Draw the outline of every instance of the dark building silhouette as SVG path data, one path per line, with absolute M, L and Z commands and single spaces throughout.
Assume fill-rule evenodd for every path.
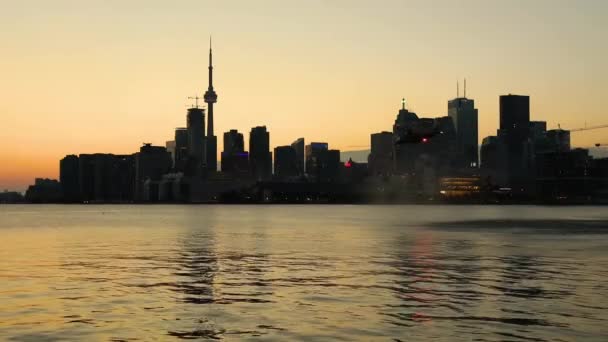
M 447 173 L 451 171 L 453 161 L 457 155 L 456 135 L 452 119 L 448 117 L 428 118 L 420 118 L 414 113 L 407 111 L 404 101 L 393 126 L 395 169 L 396 174 L 425 176 L 428 183 L 437 176 L 432 173 Z
M 194 107 L 189 109 L 188 110 L 187 119 L 188 141 L 188 158 L 186 174 L 189 176 L 202 176 L 204 165 L 206 152 L 205 149 L 205 123 L 204 116 L 205 114 L 204 109 Z
M 164 147 L 160 146 L 153 146 L 150 144 L 145 144 L 140 148 L 140 152 L 135 154 L 135 173 L 136 177 L 135 181 L 136 187 L 136 199 L 146 201 L 158 201 L 158 183 L 162 178 L 162 176 L 168 173 L 171 168 L 171 157 Z
M 174 155 L 173 166 L 176 171 L 181 172 L 185 171 L 188 159 L 188 141 L 189 143 L 188 134 L 188 128 L 175 128 L 175 150 Z
M 530 100 L 529 96 L 508 94 L 500 96 L 500 129 L 502 130 L 516 128 L 520 128 L 524 131 L 526 131 L 530 125 Z
M 291 146 L 279 146 L 274 148 L 274 176 L 279 179 L 284 178 L 296 177 L 298 174 L 297 158 L 295 149 Z
M 318 176 L 324 158 L 328 150 L 328 144 L 319 142 L 311 142 L 310 144 L 305 146 L 305 171 L 307 175 L 312 176 Z
M 499 146 L 499 155 L 497 169 L 497 180 L 500 185 L 504 185 L 513 188 L 515 194 L 528 195 L 533 189 L 533 145 L 531 141 L 530 122 L 530 101 L 529 96 L 513 95 L 506 95 L 500 96 L 500 129 L 498 130 Z
M 571 147 L 570 138 L 570 131 L 566 130 L 558 129 L 550 130 L 545 133 L 549 142 L 554 148 L 556 152 L 565 152 L 570 151 Z
M 235 177 L 239 177 L 244 178 L 249 177 L 250 173 L 249 164 L 249 153 L 244 150 L 244 140 L 243 135 L 236 130 L 232 130 L 224 133 L 224 151 L 222 152 L 221 163 L 221 170 L 228 175 Z
M 392 174 L 394 162 L 393 154 L 394 150 L 394 146 L 393 133 L 384 131 L 384 132 L 371 134 L 371 149 L 368 160 L 370 174 L 375 175 L 387 175 Z
M 296 156 L 296 164 L 298 176 L 303 176 L 305 173 L 305 139 L 303 138 L 298 138 L 298 139 L 294 141 L 291 145 L 294 150 L 295 150 Z
M 136 187 L 135 184 L 135 159 L 133 155 L 118 155 L 97 153 L 99 154 L 82 154 L 78 157 L 79 161 L 78 169 L 79 173 L 80 195 L 81 200 L 85 202 L 129 202 L 134 200 Z
M 340 174 L 340 150 L 328 150 L 328 143 L 316 142 L 311 142 L 311 144 L 305 146 L 306 173 L 312 180 L 320 182 L 329 182 L 337 180 Z
M 29 202 L 34 203 L 55 203 L 61 201 L 62 197 L 62 192 L 60 183 L 56 180 L 52 179 L 40 178 L 35 178 L 35 184 L 28 187 L 25 195 L 25 199 Z
M 25 202 L 25 198 L 20 192 L 4 190 L 3 192 L 0 192 L 0 204 L 8 204 L 21 203 Z
M 452 120 L 456 134 L 457 152 L 457 165 L 460 167 L 478 167 L 479 162 L 478 151 L 478 111 L 475 107 L 474 100 L 466 98 L 466 94 L 465 97 L 455 99 L 448 101 L 448 115 Z
M 81 201 L 79 173 L 79 158 L 75 155 L 69 155 L 60 160 L 60 182 L 62 191 L 63 201 L 73 203 Z
M 266 180 L 270 178 L 272 174 L 272 155 L 270 151 L 270 146 L 269 133 L 265 126 L 253 127 L 250 133 L 249 148 L 249 159 L 251 167 L 251 172 L 255 180 Z
M 542 139 L 546 134 L 547 129 L 547 125 L 546 121 L 531 121 L 530 124 L 530 130 L 531 138 L 534 140 Z
M 217 95 L 213 86 L 213 75 L 212 52 L 211 42 L 210 40 L 209 59 L 209 85 L 207 90 L 204 95 L 204 100 L 207 104 L 208 114 L 208 118 L 206 142 L 206 146 L 207 150 L 206 155 L 206 164 L 207 170 L 215 172 L 217 169 L 217 138 L 214 134 L 214 105 L 217 101 Z

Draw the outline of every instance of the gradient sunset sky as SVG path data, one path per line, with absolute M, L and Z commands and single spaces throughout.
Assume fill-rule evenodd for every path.
M 469 98 L 474 98 L 479 111 L 480 139 L 496 132 L 498 124 L 498 96 L 507 93 L 531 95 L 532 120 L 547 120 L 549 128 L 574 128 L 608 123 L 605 100 L 608 92 L 608 1 L 524 0 L 504 1 L 312 0 L 130 1 L 124 0 L 88 1 L 0 1 L 0 178 L 0 188 L 23 190 L 36 177 L 58 177 L 58 161 L 67 154 L 94 153 L 134 153 L 145 142 L 162 145 L 173 137 L 173 128 L 185 126 L 187 96 L 202 95 L 207 86 L 208 35 L 213 35 L 215 72 L 214 81 L 219 98 L 215 111 L 215 128 L 220 150 L 222 133 L 234 127 L 247 135 L 252 126 L 267 125 L 273 146 L 287 144 L 302 136 L 308 141 L 327 141 L 333 149 L 354 150 L 368 148 L 371 133 L 391 129 L 403 96 L 411 109 L 424 118 L 447 115 L 447 100 L 456 97 L 456 80 L 467 78 Z M 571 134 L 573 145 L 582 146 L 608 142 L 608 129 Z

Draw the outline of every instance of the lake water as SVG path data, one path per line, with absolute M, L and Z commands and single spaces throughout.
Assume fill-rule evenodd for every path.
M 260 206 L 114 206 L 0 205 L 0 340 L 35 341 L 58 340 L 112 341 L 202 339 L 243 340 L 484 341 L 608 341 L 608 207 L 466 206 Z

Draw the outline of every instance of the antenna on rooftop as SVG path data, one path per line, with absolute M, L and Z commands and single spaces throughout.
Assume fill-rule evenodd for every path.
M 203 99 L 197 96 L 193 96 L 195 97 L 188 97 L 188 99 L 194 99 L 195 101 L 195 105 L 194 107 L 198 109 L 199 108 L 198 101 L 199 99 Z

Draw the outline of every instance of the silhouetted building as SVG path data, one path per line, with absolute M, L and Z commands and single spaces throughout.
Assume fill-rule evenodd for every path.
M 79 163 L 78 168 L 81 200 L 85 202 L 129 202 L 134 200 L 135 194 L 135 160 L 133 155 L 117 155 L 96 153 L 98 154 L 81 154 L 78 158 Z
M 369 174 L 369 167 L 368 163 L 359 163 L 349 159 L 342 165 L 340 165 L 340 169 L 341 175 L 339 178 L 342 182 L 353 184 L 363 181 Z
M 424 182 L 430 182 L 436 187 L 435 178 L 437 174 L 450 173 L 456 154 L 456 135 L 452 119 L 448 117 L 428 118 L 420 118 L 414 113 L 407 111 L 404 102 L 393 125 L 394 143 L 395 172 L 398 174 L 414 176 L 425 176 Z
M 23 203 L 25 200 L 24 196 L 19 192 L 4 190 L 4 192 L 0 192 L 0 204 L 8 204 L 19 203 Z
M 162 176 L 170 171 L 171 165 L 171 157 L 164 147 L 158 146 L 153 146 L 150 144 L 145 144 L 140 148 L 140 152 L 136 153 L 135 157 L 136 181 L 136 199 L 140 201 L 158 201 L 158 191 L 144 191 L 146 183 L 161 181 Z
M 310 176 L 318 176 L 320 169 L 322 166 L 322 162 L 326 155 L 328 150 L 328 144 L 319 142 L 311 142 L 311 144 L 305 146 L 305 160 L 306 174 Z
M 304 153 L 305 145 L 305 139 L 303 138 L 298 138 L 298 139 L 294 141 L 291 145 L 294 150 L 295 150 L 296 158 L 296 162 L 297 172 L 299 176 L 303 176 L 305 173 L 305 151 Z
M 341 164 L 340 159 L 340 150 L 328 150 L 328 143 L 313 142 L 310 144 L 305 146 L 306 168 L 306 174 L 312 179 L 319 182 L 328 182 L 338 180 L 340 173 L 340 168 Z
M 372 175 L 388 175 L 392 173 L 394 164 L 393 152 L 394 150 L 394 145 L 393 132 L 383 132 L 371 134 L 371 150 L 368 159 L 369 170 Z
M 213 86 L 213 75 L 212 52 L 211 42 L 210 41 L 209 58 L 209 64 L 208 68 L 209 72 L 209 85 L 207 90 L 204 95 L 204 99 L 207 104 L 208 112 L 208 120 L 206 142 L 206 146 L 207 150 L 206 155 L 206 169 L 214 172 L 217 171 L 217 138 L 214 134 L 214 105 L 217 101 L 217 95 Z
M 28 202 L 35 203 L 55 203 L 61 201 L 62 197 L 62 192 L 60 183 L 57 180 L 51 179 L 36 178 L 34 185 L 29 186 L 26 192 L 25 197 Z
M 60 182 L 62 191 L 63 201 L 72 203 L 81 201 L 79 177 L 79 158 L 75 155 L 69 155 L 60 160 Z
M 531 136 L 533 140 L 541 139 L 545 136 L 547 131 L 546 127 L 547 127 L 546 121 L 531 121 L 530 124 L 530 128 Z
M 596 187 L 598 183 L 591 178 L 593 160 L 589 155 L 587 149 L 574 149 L 566 151 L 558 151 L 546 153 L 540 153 L 536 155 L 537 183 L 537 190 L 539 198 L 548 202 L 583 202 L 590 201 Z
M 498 176 L 497 180 L 499 184 L 513 188 L 514 194 L 529 195 L 533 188 L 533 161 L 534 157 L 533 144 L 531 140 L 530 123 L 530 102 L 529 96 L 513 95 L 504 95 L 500 97 L 500 128 L 498 132 L 499 143 Z
M 188 160 L 186 174 L 189 176 L 202 176 L 204 165 L 206 152 L 205 149 L 205 132 L 204 109 L 194 107 L 189 109 L 188 110 L 187 119 L 188 141 Z
M 253 127 L 250 133 L 249 148 L 250 153 L 249 158 L 253 177 L 257 180 L 266 180 L 270 178 L 272 174 L 272 156 L 270 150 L 269 132 L 267 130 L 265 126 Z
M 457 165 L 460 167 L 478 167 L 479 162 L 478 151 L 478 111 L 475 107 L 474 100 L 465 97 L 458 98 L 448 101 L 448 115 L 452 120 L 456 134 L 457 152 Z
M 296 153 L 295 149 L 291 146 L 279 146 L 274 148 L 274 176 L 278 178 L 285 178 L 294 177 L 298 176 L 297 160 Z
M 509 94 L 500 96 L 500 128 L 501 130 L 517 128 L 521 128 L 522 132 L 527 131 L 530 126 L 530 96 L 516 95 Z
M 565 152 L 570 151 L 571 147 L 570 140 L 570 131 L 566 130 L 558 129 L 553 129 L 555 130 L 550 130 L 546 132 L 547 139 L 556 152 Z
M 224 151 L 222 152 L 221 165 L 222 172 L 234 177 L 248 178 L 250 174 L 249 159 L 249 153 L 244 150 L 244 140 L 243 135 L 236 130 L 232 130 L 224 133 Z
M 175 146 L 174 161 L 173 166 L 176 171 L 181 172 L 185 171 L 188 159 L 188 145 L 189 141 L 187 128 L 175 128 Z

